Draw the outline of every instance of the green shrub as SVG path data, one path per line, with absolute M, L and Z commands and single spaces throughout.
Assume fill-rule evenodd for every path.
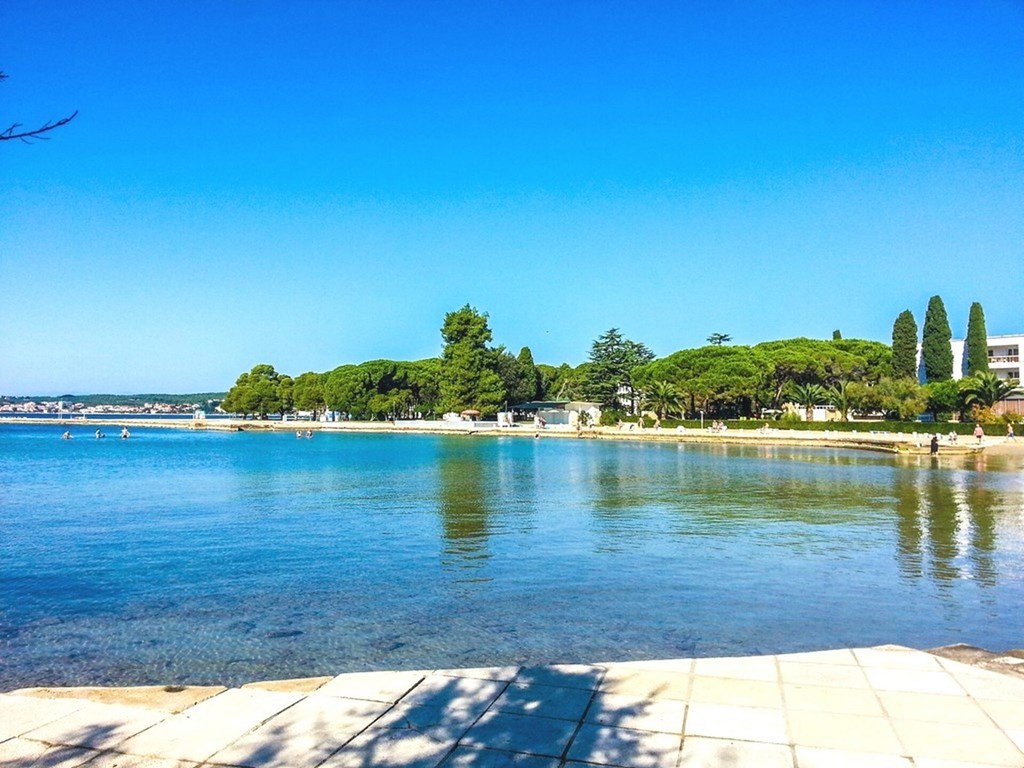
M 600 426 L 616 426 L 619 421 L 635 421 L 635 417 L 630 417 L 620 410 L 614 409 L 602 410 L 599 422 Z

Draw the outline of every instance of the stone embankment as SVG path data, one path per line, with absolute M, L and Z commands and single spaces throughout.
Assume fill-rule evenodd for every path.
M 201 766 L 413 767 L 526 766 L 533 768 L 608 766 L 739 768 L 940 767 L 1024 767 L 1024 677 L 949 658 L 978 651 L 960 647 L 930 654 L 897 645 L 742 658 L 709 658 L 589 664 L 357 673 L 252 684 L 238 688 L 177 686 L 142 688 L 25 689 L 0 695 L 0 766 L 87 766 L 93 768 L 194 768 Z

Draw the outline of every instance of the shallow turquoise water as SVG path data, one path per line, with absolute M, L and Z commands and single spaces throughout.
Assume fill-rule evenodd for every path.
M 41 684 L 231 683 L 359 670 L 779 652 L 893 642 L 922 648 L 963 641 L 995 649 L 1024 646 L 1024 483 L 1020 469 L 999 460 L 913 460 L 841 450 L 662 445 L 545 439 L 338 434 L 298 440 L 292 435 L 134 429 L 131 440 L 94 440 L 89 429 L 64 442 L 57 427 L 0 426 L 0 689 Z

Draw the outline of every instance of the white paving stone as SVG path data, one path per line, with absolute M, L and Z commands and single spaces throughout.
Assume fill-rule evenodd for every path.
M 694 666 L 694 675 L 701 676 L 724 678 L 736 678 L 746 680 L 755 680 L 769 682 L 775 682 L 779 679 L 775 656 L 764 656 L 762 657 L 706 658 L 696 660 Z
M 97 752 L 83 748 L 60 746 L 52 746 L 39 742 L 26 739 L 16 738 L 0 742 L 0 766 L 7 768 L 73 768 L 84 764 L 96 756 Z
M 686 675 L 692 674 L 694 659 L 661 659 L 659 660 L 652 660 L 617 662 L 604 663 L 599 665 L 607 670 L 618 669 L 638 669 L 678 673 Z
M 568 753 L 568 758 L 575 761 L 633 768 L 675 768 L 678 762 L 681 739 L 679 735 L 611 727 L 584 723 L 574 739 Z
M 128 755 L 111 752 L 101 754 L 87 764 L 86 768 L 196 768 L 199 764 L 186 761 L 181 761 L 165 758 L 157 758 Z
M 797 768 L 915 768 L 910 759 L 902 756 L 812 747 L 795 747 Z
M 1019 768 L 1024 765 L 1024 755 L 1005 733 L 992 724 L 982 726 L 900 720 L 893 719 L 892 723 L 901 742 L 911 757 L 966 761 Z
M 462 739 L 462 743 L 467 746 L 554 757 L 560 757 L 578 725 L 570 721 L 539 717 L 534 717 L 496 711 L 489 711 L 483 715 Z
M 853 653 L 859 663 L 866 668 L 877 668 L 902 669 L 924 671 L 939 671 L 942 667 L 938 657 L 921 651 L 897 646 L 880 646 L 882 647 L 853 649 Z
M 779 709 L 746 707 L 714 704 L 694 703 L 689 706 L 685 726 L 685 735 L 726 739 L 745 740 L 769 743 L 789 744 L 785 718 Z
M 339 675 L 316 690 L 314 695 L 334 696 L 390 703 L 396 702 L 425 677 L 427 673 L 419 672 L 370 672 L 368 673 L 351 673 Z
M 676 672 L 661 672 L 656 670 L 617 667 L 610 669 L 598 688 L 601 693 L 657 699 L 671 699 L 684 700 L 688 698 L 691 686 L 691 678 L 688 674 Z
M 787 746 L 753 742 L 695 737 L 686 737 L 683 742 L 680 763 L 680 768 L 794 768 L 793 751 Z
M 954 677 L 943 670 L 935 671 L 893 667 L 895 668 L 866 668 L 865 673 L 872 688 L 878 691 L 897 691 L 956 696 L 963 695 L 964 690 Z
M 569 664 L 556 664 L 538 667 L 523 667 L 516 679 L 517 683 L 537 684 L 568 688 L 578 688 L 588 690 L 595 690 L 599 685 L 606 672 L 605 668 L 597 665 Z
M 441 763 L 454 746 L 454 742 L 442 743 L 416 732 L 384 729 L 378 729 L 362 734 L 351 741 L 340 751 L 323 763 L 322 768 L 433 768 Z
M 165 713 L 153 710 L 129 707 L 119 705 L 88 702 L 84 706 L 61 718 L 31 731 L 26 734 L 27 738 L 55 745 L 77 746 L 97 750 L 102 750 L 116 747 L 130 737 L 160 722 L 169 716 Z
M 1014 701 L 1024 701 L 1024 680 L 1019 678 L 986 670 L 970 668 L 969 670 L 952 673 L 959 686 L 974 698 L 979 699 Z
M 641 697 L 597 693 L 594 698 L 586 715 L 586 721 L 595 724 L 639 730 L 646 730 L 677 734 L 682 733 L 686 705 L 685 701 L 669 699 L 648 699 Z
M 376 720 L 390 706 L 384 703 L 329 697 L 309 697 L 286 709 L 213 756 L 210 762 L 234 765 L 260 767 L 314 766 L 325 760 L 353 737 Z
M 1005 732 L 1008 738 L 1014 743 L 1018 750 L 1024 754 L 1024 730 L 1009 730 Z M 1022 765 L 1024 765 L 1024 761 L 1022 761 Z
M 568 688 L 534 684 L 511 683 L 492 705 L 493 709 L 507 712 L 578 721 L 583 715 L 593 695 L 592 691 L 576 688 Z
M 386 728 L 416 732 L 427 736 L 437 741 L 451 741 L 458 740 L 478 718 L 479 712 L 472 710 L 461 710 L 444 707 L 437 707 L 422 705 L 410 706 L 400 702 L 373 723 L 372 728 Z
M 455 711 L 472 711 L 478 714 L 487 709 L 507 686 L 507 683 L 473 678 L 462 678 L 439 675 L 430 675 L 402 698 L 402 704 L 409 706 L 441 707 Z
M 3 693 L 0 697 L 0 742 L 23 734 L 66 716 L 86 706 L 90 702 L 76 699 L 52 699 Z
M 493 750 L 483 750 L 466 747 L 458 747 L 443 764 L 444 768 L 558 768 L 559 759 Z
M 513 680 L 520 672 L 521 668 L 517 666 L 494 666 L 492 667 L 485 667 L 461 669 L 441 669 L 437 670 L 432 674 L 456 677 L 474 678 L 506 682 Z
M 850 649 L 828 650 L 777 655 L 777 659 L 781 662 L 815 663 L 857 666 L 859 663 Z
M 299 694 L 263 691 L 258 689 L 230 689 L 165 720 L 121 745 L 119 751 L 137 755 L 166 757 L 175 759 L 202 762 L 302 698 Z
M 868 680 L 862 668 L 851 665 L 797 662 L 782 660 L 779 665 L 782 680 L 785 684 L 798 685 L 813 685 L 846 688 L 858 688 L 865 689 L 869 687 Z

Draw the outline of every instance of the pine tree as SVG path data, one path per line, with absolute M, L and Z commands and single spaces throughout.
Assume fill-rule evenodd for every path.
M 633 369 L 654 360 L 654 353 L 644 344 L 624 338 L 617 328 L 612 328 L 593 342 L 589 358 L 586 391 L 589 398 L 608 408 L 618 408 L 627 400 L 631 411 L 635 406 L 635 392 L 630 376 Z
M 953 357 L 951 345 L 951 331 L 943 302 L 939 296 L 933 296 L 929 301 L 922 333 L 922 358 L 927 383 L 952 379 L 953 367 Z
M 964 373 L 968 376 L 989 370 L 988 359 L 988 340 L 983 309 L 980 303 L 974 302 L 971 306 L 969 316 L 965 346 L 965 353 L 964 360 L 965 366 Z
M 517 358 L 519 370 L 519 392 L 514 396 L 515 400 L 521 397 L 526 400 L 535 400 L 540 397 L 541 387 L 541 376 L 536 366 L 530 348 L 523 346 Z
M 912 312 L 908 309 L 901 313 L 894 322 L 892 334 L 892 362 L 893 374 L 895 378 L 917 378 L 917 338 L 918 328 Z
M 467 304 L 459 310 L 446 314 L 442 331 L 442 336 L 445 344 L 440 375 L 440 406 L 442 411 L 459 412 L 466 409 L 478 409 L 484 414 L 497 413 L 507 397 L 502 380 L 496 370 L 496 357 L 493 350 L 487 346 L 492 337 L 485 313 L 481 313 Z

